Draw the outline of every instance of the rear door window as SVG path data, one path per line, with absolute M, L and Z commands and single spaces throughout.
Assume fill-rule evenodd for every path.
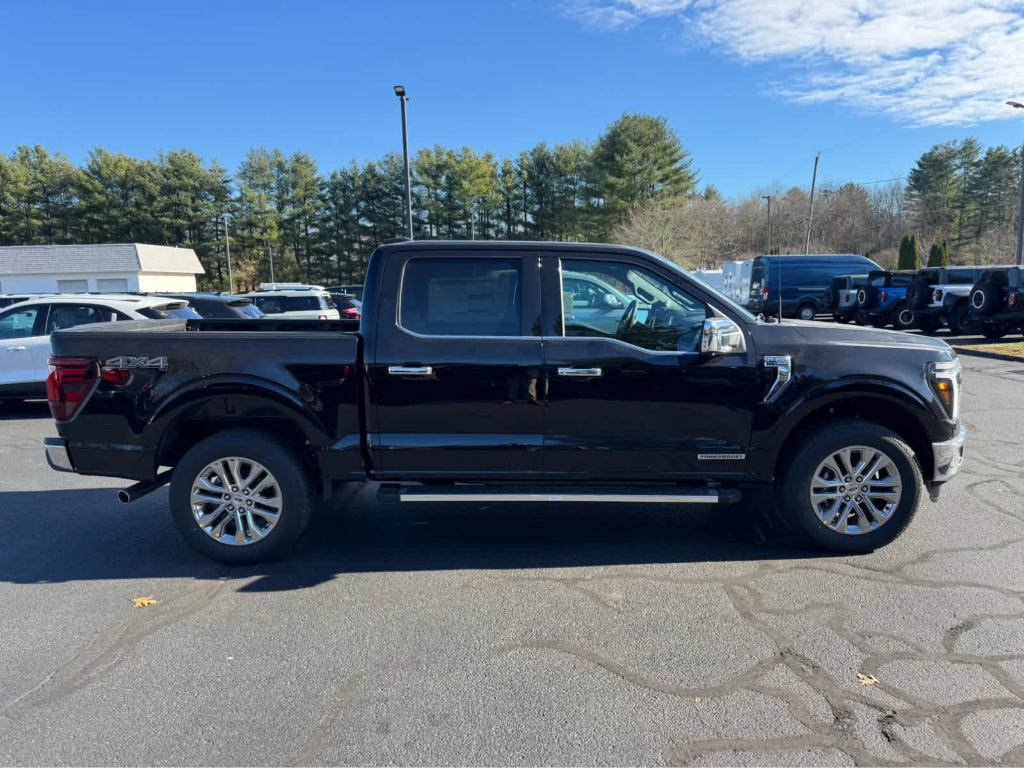
M 112 312 L 109 308 L 94 305 L 80 304 L 52 304 L 46 326 L 45 334 L 50 334 L 55 331 L 93 323 L 110 321 L 112 317 Z
M 947 277 L 949 284 L 968 285 L 973 285 L 976 278 L 976 272 L 973 270 L 952 270 L 947 273 Z
M 406 330 L 429 336 L 520 336 L 522 321 L 522 287 L 520 259 L 439 259 L 415 258 L 406 263 L 402 278 L 399 311 L 399 323 Z

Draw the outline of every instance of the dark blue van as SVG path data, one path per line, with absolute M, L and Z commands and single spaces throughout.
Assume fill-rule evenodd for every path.
M 750 298 L 747 306 L 755 313 L 774 315 L 779 313 L 780 291 L 781 283 L 781 309 L 783 316 L 811 320 L 818 314 L 829 310 L 829 293 L 833 276 L 863 274 L 882 269 L 879 265 L 866 257 L 854 254 L 810 254 L 806 255 L 775 255 L 759 256 L 753 259 L 751 274 Z

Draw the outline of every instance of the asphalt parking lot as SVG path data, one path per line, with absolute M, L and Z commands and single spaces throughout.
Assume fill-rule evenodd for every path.
M 704 533 L 675 510 L 535 507 L 405 508 L 375 505 L 371 488 L 359 493 L 346 513 L 324 518 L 289 561 L 239 571 L 205 561 L 179 541 L 166 512 L 166 490 L 126 507 L 115 501 L 116 481 L 57 474 L 47 469 L 38 444 L 53 431 L 45 405 L 0 406 L 0 613 L 4 648 L 0 668 L 0 764 L 730 764 L 1023 764 L 1024 746 L 1024 364 L 965 356 L 964 418 L 971 433 L 965 471 L 894 545 L 866 557 L 823 557 L 766 543 L 757 531 L 728 521 Z M 151 595 L 157 604 L 136 609 L 130 600 Z

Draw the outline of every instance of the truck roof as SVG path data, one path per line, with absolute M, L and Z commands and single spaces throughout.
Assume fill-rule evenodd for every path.
M 646 255 L 655 255 L 641 248 L 621 244 L 515 240 L 407 240 L 399 242 L 382 243 L 378 247 L 383 250 L 520 250 L 571 251 L 575 252 L 586 251 L 594 252 L 629 251 Z

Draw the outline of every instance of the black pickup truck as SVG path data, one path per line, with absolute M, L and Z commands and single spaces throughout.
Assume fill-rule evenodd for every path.
M 404 502 L 561 502 L 708 505 L 737 503 L 743 493 L 775 488 L 774 517 L 803 542 L 844 553 L 869 551 L 895 539 L 914 515 L 924 486 L 932 495 L 961 468 L 965 432 L 959 421 L 961 367 L 949 346 L 938 340 L 889 331 L 757 318 L 655 254 L 622 246 L 557 243 L 404 241 L 383 244 L 368 265 L 361 322 L 350 329 L 345 321 L 203 320 L 99 324 L 53 334 L 48 395 L 60 437 L 46 439 L 47 458 L 53 468 L 139 481 L 119 494 L 126 502 L 169 482 L 171 514 L 182 534 L 199 551 L 227 562 L 250 562 L 280 555 L 302 534 L 318 501 L 346 482 L 380 481 L 380 493 Z

